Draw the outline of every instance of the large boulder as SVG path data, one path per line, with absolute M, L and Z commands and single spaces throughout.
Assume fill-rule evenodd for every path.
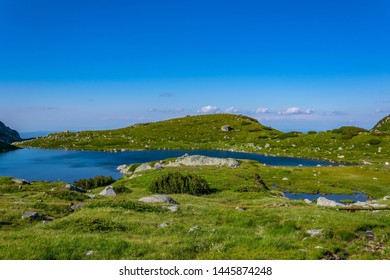
M 86 193 L 86 190 L 83 189 L 76 186 L 70 184 L 66 184 L 63 188 L 62 190 L 76 191 L 77 192 Z
M 236 160 L 232 158 L 222 158 L 210 157 L 198 155 L 193 155 L 191 156 L 179 157 L 176 161 L 176 163 L 187 166 L 223 166 L 233 168 L 235 168 L 239 166 L 239 162 Z
M 336 201 L 331 200 L 327 199 L 324 197 L 319 197 L 317 200 L 317 205 L 320 206 L 332 207 L 339 206 L 345 206 L 344 204 L 336 202 Z
M 225 125 L 221 127 L 221 131 L 228 132 L 232 130 L 232 127 L 229 125 Z
M 179 204 L 170 197 L 166 195 L 154 195 L 153 196 L 143 197 L 138 200 L 146 203 L 162 203 L 175 204 Z
M 30 185 L 33 183 L 24 179 L 21 179 L 15 178 L 11 180 L 13 181 L 13 182 L 20 185 L 24 185 L 26 184 Z
M 116 192 L 114 190 L 112 186 L 107 186 L 104 190 L 99 193 L 99 195 L 109 197 L 116 196 Z
M 150 163 L 143 163 L 134 170 L 135 173 L 144 171 L 154 169 L 148 164 Z
M 42 218 L 37 212 L 33 212 L 27 211 L 22 214 L 22 219 L 38 220 L 41 220 Z

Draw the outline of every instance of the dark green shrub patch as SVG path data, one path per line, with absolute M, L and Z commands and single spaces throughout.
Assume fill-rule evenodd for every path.
M 102 208 L 106 207 L 115 208 L 121 208 L 127 210 L 132 210 L 138 212 L 164 212 L 165 210 L 160 207 L 138 202 L 132 201 L 121 200 L 119 201 L 101 201 L 88 205 L 88 208 Z
M 197 195 L 210 194 L 211 190 L 206 180 L 203 178 L 195 174 L 191 174 L 175 172 L 171 172 L 163 175 L 152 182 L 150 186 L 150 190 L 155 193 L 167 194 L 174 193 L 185 193 L 193 195 Z
M 112 177 L 112 176 L 107 177 L 103 176 L 96 176 L 93 178 L 85 179 L 81 179 L 77 181 L 74 182 L 74 185 L 81 188 L 86 189 L 92 189 L 101 187 L 109 185 L 115 182 L 115 181 Z

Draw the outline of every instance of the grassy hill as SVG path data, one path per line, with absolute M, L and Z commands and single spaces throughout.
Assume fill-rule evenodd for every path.
M 388 154 L 390 149 L 390 134 L 370 132 L 360 128 L 346 126 L 331 131 L 317 132 L 312 131 L 306 134 L 295 132 L 284 133 L 261 124 L 256 120 L 242 115 L 222 114 L 192 116 L 151 123 L 137 124 L 126 128 L 111 130 L 55 133 L 45 137 L 18 143 L 18 147 L 60 148 L 65 149 L 115 151 L 128 150 L 161 149 L 219 149 L 262 153 L 269 155 L 299 157 L 354 163 L 370 162 L 383 164 L 389 160 Z M 227 125 L 231 128 L 225 132 L 220 128 Z
M 372 129 L 372 131 L 385 132 L 390 132 L 390 114 L 379 121 Z

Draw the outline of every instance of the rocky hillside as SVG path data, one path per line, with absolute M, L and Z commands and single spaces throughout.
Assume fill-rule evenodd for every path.
M 390 132 L 390 114 L 379 121 L 372 129 L 372 131 L 385 132 Z
M 0 120 L 0 141 L 7 144 L 12 144 L 10 143 L 16 142 L 21 140 L 21 138 L 18 132 L 8 127 L 2 122 Z

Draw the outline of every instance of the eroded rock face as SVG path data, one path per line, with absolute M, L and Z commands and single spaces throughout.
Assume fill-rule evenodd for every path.
M 138 200 L 147 203 L 162 203 L 175 204 L 179 204 L 170 197 L 166 195 L 152 195 L 154 196 L 143 197 Z
M 8 127 L 2 122 L 0 120 L 0 141 L 3 142 L 7 144 L 11 144 L 14 142 L 20 141 L 22 140 L 18 132 Z

